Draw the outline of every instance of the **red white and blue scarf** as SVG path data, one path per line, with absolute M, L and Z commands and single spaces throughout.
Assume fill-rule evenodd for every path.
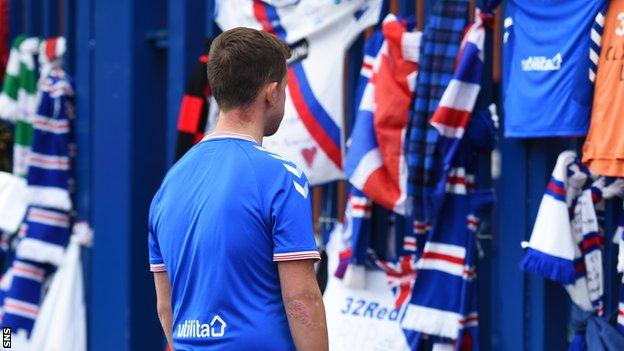
M 475 152 L 490 152 L 493 146 L 495 130 L 491 116 L 487 110 L 473 112 L 480 91 L 483 69 L 483 51 L 485 35 L 484 23 L 491 17 L 480 14 L 477 9 L 476 21 L 467 29 L 462 41 L 453 76 L 443 95 L 430 123 L 438 133 L 435 152 L 437 156 L 432 171 L 436 180 L 430 200 L 432 225 L 423 231 L 427 238 L 423 248 L 419 250 L 419 259 L 416 265 L 418 271 L 412 294 L 401 324 L 411 348 L 421 347 L 423 340 L 422 335 L 426 334 L 434 337 L 458 350 L 478 349 L 478 323 L 476 279 L 476 233 L 479 221 L 477 213 L 494 200 L 491 190 L 476 191 L 474 184 L 476 165 Z

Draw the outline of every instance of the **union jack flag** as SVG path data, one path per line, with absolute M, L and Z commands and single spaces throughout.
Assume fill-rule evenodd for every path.
M 413 98 L 415 82 L 418 69 L 418 60 L 422 32 L 408 32 L 406 23 L 391 14 L 384 19 L 381 31 L 374 35 L 367 43 L 358 92 L 360 98 L 359 106 L 346 158 L 345 172 L 351 184 L 363 192 L 374 202 L 401 215 L 405 214 L 407 167 L 402 146 L 407 125 L 410 106 Z
M 386 261 L 378 259 L 374 259 L 375 266 L 385 272 L 388 280 L 388 285 L 392 290 L 395 297 L 395 307 L 400 308 L 411 297 L 413 288 L 417 273 L 415 255 L 405 255 L 395 262 L 390 261 Z

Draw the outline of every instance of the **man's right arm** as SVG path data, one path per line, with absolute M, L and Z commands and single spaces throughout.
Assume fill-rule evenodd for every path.
M 316 278 L 312 260 L 277 261 L 283 301 L 287 316 L 292 337 L 298 351 L 305 351 L 309 350 L 318 351 L 328 350 L 328 338 L 325 311 L 321 293 Z

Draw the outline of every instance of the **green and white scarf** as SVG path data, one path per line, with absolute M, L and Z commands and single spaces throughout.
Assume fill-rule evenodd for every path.
M 10 121 L 15 123 L 14 138 L 13 174 L 24 177 L 27 172 L 27 160 L 32 142 L 32 124 L 36 110 L 36 93 L 37 75 L 35 64 L 35 56 L 39 48 L 39 38 L 29 38 L 21 34 L 13 42 L 7 66 L 3 89 L 0 95 L 0 118 Z

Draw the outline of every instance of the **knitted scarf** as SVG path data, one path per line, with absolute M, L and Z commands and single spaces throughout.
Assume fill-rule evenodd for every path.
M 414 107 L 409 119 L 405 144 L 408 168 L 408 177 L 407 190 L 409 215 L 414 222 L 414 236 L 421 237 L 425 235 L 429 228 L 432 215 L 428 198 L 431 188 L 435 182 L 432 172 L 435 147 L 437 141 L 438 133 L 429 123 L 429 119 L 436 110 L 440 99 L 452 78 L 463 32 L 467 24 L 467 19 L 469 2 L 465 0 L 445 0 L 436 2 L 423 33 L 419 63 L 419 73 L 416 84 Z M 422 252 L 422 246 L 419 246 L 417 251 Z
M 48 72 L 47 76 L 39 81 L 40 100 L 34 124 L 33 144 L 31 154 L 29 158 L 28 187 L 31 205 L 24 224 L 26 236 L 18 245 L 16 256 L 26 259 L 59 265 L 69 236 L 70 226 L 70 211 L 72 207 L 70 192 L 72 152 L 71 124 L 74 117 L 72 103 L 74 93 L 69 78 L 61 67 L 61 59 L 65 49 L 65 42 L 63 38 L 46 40 L 42 45 L 41 64 L 42 72 Z
M 14 134 L 14 140 L 13 173 L 19 176 L 25 177 L 27 173 L 27 160 L 32 142 L 32 124 L 36 108 L 36 76 L 34 56 L 39 48 L 39 39 L 19 35 L 13 42 L 7 66 L 6 74 L 2 93 L 0 93 L 0 118 L 11 121 L 15 123 Z
M 47 73 L 39 82 L 39 103 L 34 123 L 32 150 L 28 159 L 28 172 L 27 179 L 30 204 L 25 220 L 20 229 L 20 237 L 11 271 L 13 278 L 4 300 L 4 315 L 2 319 L 2 325 L 21 329 L 29 335 L 37 315 L 41 297 L 41 287 L 48 268 L 59 265 L 62 261 L 71 230 L 72 220 L 71 215 L 72 205 L 70 193 L 71 183 L 71 160 L 74 155 L 71 136 L 73 90 L 69 78 L 61 68 L 65 45 L 64 38 L 51 38 L 42 43 L 40 57 L 41 71 Z
M 207 69 L 208 55 L 201 55 L 191 75 L 188 80 L 181 104 L 178 119 L 176 149 L 176 160 L 180 158 L 194 145 L 203 139 L 208 117 L 209 105 L 211 92 L 208 84 Z
M 462 140 L 452 161 L 445 185 L 446 193 L 439 210 L 441 214 L 434 220 L 421 256 L 416 265 L 417 275 L 412 294 L 401 325 L 412 349 L 417 349 L 423 342 L 422 334 L 433 336 L 441 342 L 454 345 L 452 349 L 463 350 L 473 350 L 478 348 L 478 323 L 476 269 L 476 237 L 479 221 L 479 213 L 490 205 L 495 200 L 491 189 L 476 190 L 473 179 L 477 166 L 477 152 L 490 152 L 494 144 L 495 128 L 488 110 L 480 110 L 472 113 L 465 136 Z
M 494 145 L 495 126 L 488 110 L 473 112 L 481 87 L 484 54 L 485 24 L 492 17 L 481 14 L 477 8 L 474 24 L 468 27 L 461 43 L 453 77 L 446 88 L 430 121 L 438 134 L 435 150 L 436 157 L 433 161 L 430 176 L 436 181 L 430 194 L 429 202 L 432 228 L 423 227 L 421 231 L 427 238 L 416 266 L 418 271 L 411 298 L 402 323 L 408 342 L 412 348 L 422 347 L 422 333 L 441 339 L 440 344 L 451 345 L 449 349 L 470 350 L 478 348 L 478 321 L 476 289 L 476 234 L 479 221 L 478 212 L 495 201 L 491 189 L 475 191 L 474 178 L 477 162 L 475 154 L 479 152 L 491 152 Z
M 606 335 L 612 334 L 611 327 L 601 317 L 604 313 L 604 287 L 603 258 L 604 234 L 601 228 L 597 208 L 602 207 L 603 200 L 622 195 L 624 188 L 621 180 L 609 183 L 602 177 L 593 182 L 589 172 L 573 151 L 564 151 L 559 157 L 546 191 L 541 203 L 530 240 L 522 245 L 527 249 L 521 264 L 522 269 L 560 283 L 564 285 L 574 304 L 573 320 L 576 331 L 570 350 L 584 350 L 593 345 L 600 344 Z M 619 336 L 606 338 L 619 345 L 624 345 L 624 339 Z
M 574 303 L 586 311 L 595 311 L 600 315 L 604 312 L 602 300 L 603 289 L 602 254 L 601 250 L 605 240 L 599 228 L 592 194 L 591 181 L 587 169 L 581 164 L 574 151 L 565 151 L 559 156 L 546 191 L 541 203 L 529 243 L 522 244 L 527 250 L 520 266 L 524 270 L 564 284 Z

